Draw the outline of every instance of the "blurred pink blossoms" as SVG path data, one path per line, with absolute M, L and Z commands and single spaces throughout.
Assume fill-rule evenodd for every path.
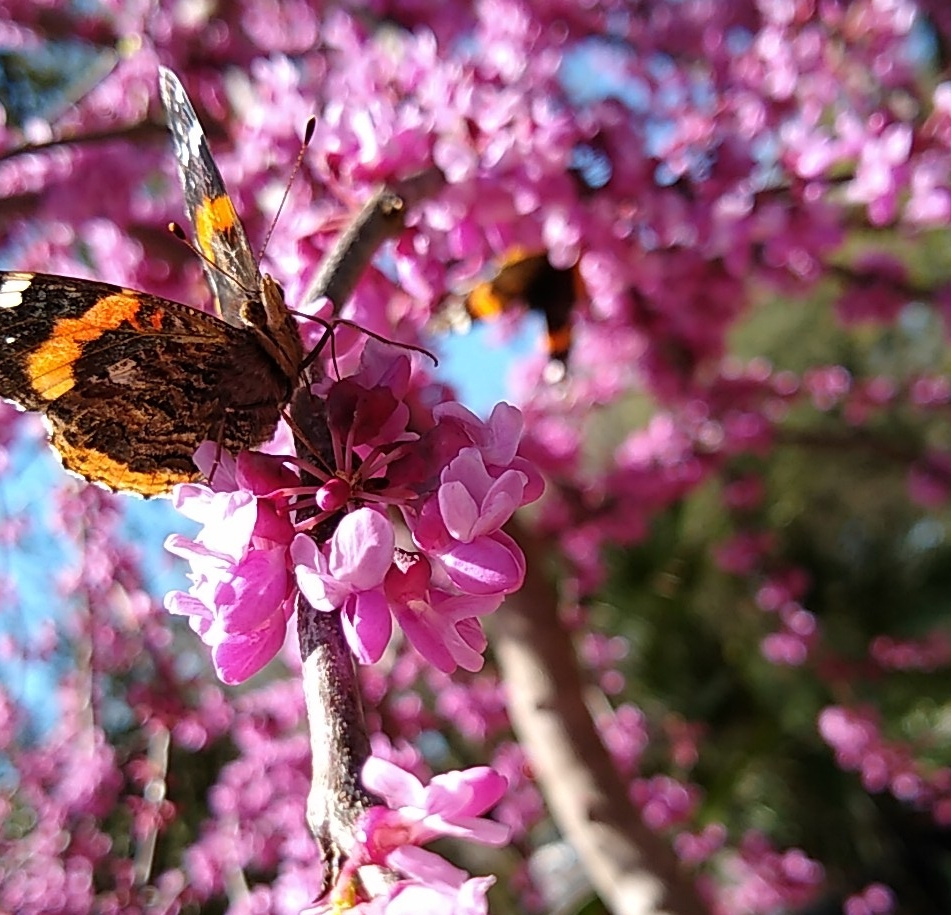
M 173 502 L 182 513 L 204 526 L 194 540 L 176 534 L 168 538 L 165 548 L 191 562 L 190 590 L 170 592 L 164 601 L 170 612 L 189 616 L 190 625 L 210 647 L 216 671 L 224 682 L 238 684 L 260 670 L 281 648 L 299 591 L 318 612 L 341 612 L 348 644 L 362 663 L 378 661 L 391 638 L 394 618 L 411 644 L 440 671 L 480 670 L 486 641 L 478 618 L 497 609 L 505 595 L 521 587 L 526 563 L 519 546 L 500 529 L 518 508 L 539 498 L 544 487 L 540 475 L 517 451 L 522 430 L 522 413 L 508 404 L 498 404 L 485 422 L 457 403 L 444 402 L 424 411 L 412 386 L 410 358 L 370 339 L 355 374 L 320 384 L 315 394 L 324 400 L 330 435 L 333 467 L 321 467 L 293 458 L 250 452 L 231 457 L 209 442 L 200 448 L 195 461 L 212 482 L 176 486 Z M 416 549 L 400 548 L 388 509 L 398 510 Z M 329 542 L 318 542 L 307 532 L 343 511 Z M 302 466 L 322 484 L 305 487 L 289 465 Z M 292 512 L 308 505 L 318 511 L 312 518 L 296 523 Z

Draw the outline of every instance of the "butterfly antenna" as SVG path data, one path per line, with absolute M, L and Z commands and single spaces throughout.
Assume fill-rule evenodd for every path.
M 312 115 L 306 123 L 302 142 L 291 174 L 287 182 L 279 205 L 267 232 L 258 258 L 259 263 L 262 260 L 278 220 L 287 200 L 291 187 L 299 172 L 307 148 L 313 137 L 316 126 L 316 118 Z
M 178 222 L 172 221 L 167 224 L 168 231 L 184 244 L 187 248 L 216 274 L 224 275 L 237 287 L 251 294 L 255 293 L 255 290 L 249 289 L 240 279 L 224 270 L 207 255 L 193 244 L 182 227 Z
M 335 317 L 329 321 L 314 315 L 310 315 L 293 309 L 288 309 L 289 313 L 304 320 L 309 320 L 319 324 L 326 329 L 320 340 L 313 349 L 305 358 L 302 367 L 305 368 L 315 360 L 329 340 L 333 351 L 333 329 L 339 326 L 347 326 L 381 343 L 421 354 L 431 360 L 436 368 L 439 364 L 437 357 L 425 347 L 392 339 L 372 331 L 356 322 L 345 318 Z

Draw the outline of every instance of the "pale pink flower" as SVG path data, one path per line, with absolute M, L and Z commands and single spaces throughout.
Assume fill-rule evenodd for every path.
M 395 542 L 395 533 L 391 522 L 380 512 L 364 506 L 343 516 L 331 539 L 328 550 L 321 550 L 307 534 L 301 534 L 296 537 L 291 547 L 295 576 L 302 593 L 316 610 L 327 612 L 340 610 L 347 639 L 355 655 L 365 664 L 379 660 L 389 640 L 392 630 L 392 620 L 387 600 L 382 587 L 385 576 L 393 561 Z

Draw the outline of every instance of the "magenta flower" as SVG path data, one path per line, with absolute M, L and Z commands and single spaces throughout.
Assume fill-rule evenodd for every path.
M 498 405 L 486 423 L 458 404 L 440 403 L 428 411 L 420 405 L 408 356 L 371 338 L 362 352 L 355 373 L 336 380 L 329 374 L 314 392 L 325 400 L 329 437 L 327 455 L 319 461 L 247 452 L 235 461 L 212 445 L 202 447 L 195 461 L 213 484 L 180 489 L 181 510 L 206 526 L 196 541 L 171 537 L 167 548 L 192 561 L 194 583 L 187 595 L 170 595 L 166 604 L 175 612 L 190 615 L 192 625 L 212 647 L 222 677 L 234 683 L 258 669 L 280 647 L 298 587 L 317 611 L 340 612 L 350 649 L 363 664 L 379 661 L 390 639 L 395 616 L 410 643 L 439 670 L 481 670 L 486 641 L 478 618 L 497 609 L 504 595 L 518 589 L 525 576 L 525 559 L 519 547 L 501 528 L 518 508 L 537 498 L 544 488 L 538 471 L 516 454 L 522 429 L 521 413 L 511 405 Z M 394 566 L 395 534 L 385 508 L 398 508 L 421 553 L 400 552 L 400 565 Z M 335 530 L 328 543 L 318 543 L 310 533 L 329 520 Z M 305 485 L 284 464 L 303 467 L 318 483 Z
M 469 542 L 477 537 L 493 533 L 501 527 L 521 504 L 526 479 L 519 471 L 507 470 L 497 477 L 491 476 L 486 469 L 482 454 L 475 447 L 462 450 L 443 472 L 438 493 L 440 512 L 450 536 L 459 541 Z
M 849 201 L 868 204 L 869 218 L 874 225 L 884 225 L 896 216 L 899 192 L 903 186 L 914 136 L 909 125 L 896 122 L 885 127 L 878 136 L 867 136 L 861 148 L 859 160 L 854 177 L 846 189 L 846 196 Z
M 284 642 L 287 621 L 294 611 L 294 582 L 287 565 L 286 552 L 295 531 L 290 522 L 265 495 L 297 480 L 276 458 L 245 451 L 236 461 L 224 452 L 215 459 L 214 489 L 202 484 L 183 484 L 175 488 L 172 500 L 181 513 L 205 525 L 195 540 L 175 534 L 166 539 L 165 549 L 190 561 L 192 585 L 187 592 L 175 591 L 166 595 L 165 606 L 171 613 L 188 616 L 191 628 L 211 647 L 215 670 L 222 681 L 233 684 L 245 681 L 273 658 Z M 201 447 L 196 459 L 203 463 L 216 448 Z M 226 486 L 243 487 L 237 491 L 225 491 Z
M 455 586 L 468 593 L 481 595 L 509 593 L 519 588 L 524 578 L 524 558 L 519 547 L 499 529 L 524 501 L 526 478 L 519 470 L 505 470 L 495 478 L 488 472 L 481 453 L 474 446 L 462 450 L 442 472 L 438 492 L 424 503 L 413 532 L 415 542 L 425 551 L 436 557 Z
M 362 779 L 367 790 L 383 799 L 389 807 L 372 807 L 365 816 L 362 830 L 369 859 L 378 863 L 387 863 L 389 855 L 397 848 L 406 845 L 419 845 L 439 837 L 449 836 L 499 847 L 507 843 L 510 833 L 509 827 L 480 816 L 501 800 L 507 786 L 507 779 L 486 766 L 454 771 L 435 776 L 426 787 L 415 776 L 383 758 L 371 756 L 364 765 Z
M 371 756 L 364 765 L 362 777 L 365 787 L 389 805 L 369 808 L 358 822 L 354 834 L 358 841 L 327 898 L 308 909 L 301 915 L 330 915 L 344 911 L 369 915 L 418 915 L 486 915 L 486 893 L 494 878 L 473 878 L 434 853 L 418 847 L 436 838 L 448 836 L 494 846 L 506 845 L 511 833 L 509 827 L 480 816 L 500 801 L 507 787 L 507 780 L 488 766 L 436 775 L 426 787 L 416 777 L 384 758 Z M 384 867 L 398 878 L 385 895 L 368 900 L 356 873 L 367 865 Z
M 395 533 L 391 522 L 381 513 L 367 506 L 345 515 L 334 532 L 327 551 L 322 551 L 311 537 L 301 533 L 294 540 L 290 551 L 297 583 L 303 594 L 315 609 L 325 612 L 340 610 L 343 616 L 344 631 L 353 652 L 362 663 L 373 663 L 381 657 L 392 633 L 392 620 L 387 600 L 382 587 L 385 576 L 392 563 L 395 545 Z
M 421 553 L 408 554 L 400 552 L 385 577 L 384 588 L 389 605 L 408 640 L 420 654 L 441 671 L 451 673 L 459 667 L 472 671 L 480 670 L 483 664 L 482 653 L 487 645 L 485 637 L 477 618 L 496 610 L 504 596 L 500 593 L 487 595 L 454 595 L 432 585 L 431 565 Z
M 394 852 L 394 859 L 399 861 L 399 869 L 408 876 L 393 885 L 385 895 L 366 901 L 356 900 L 356 892 L 350 884 L 344 884 L 326 901 L 304 909 L 300 915 L 340 915 L 345 912 L 351 915 L 488 915 L 487 891 L 495 882 L 495 877 L 470 877 L 467 872 L 454 866 L 439 856 L 419 848 L 407 847 Z
M 493 465 L 508 465 L 514 460 L 523 428 L 523 420 L 521 411 L 507 403 L 496 404 L 488 420 L 484 422 L 460 403 L 452 401 L 440 404 L 433 410 L 434 418 L 440 421 L 453 420 L 462 426 L 482 453 L 486 463 Z
M 470 877 L 468 873 L 435 854 L 419 848 L 410 846 L 397 849 L 391 856 L 394 867 L 412 879 L 400 881 L 391 891 L 382 910 L 387 915 L 487 915 L 488 909 L 486 894 L 495 881 L 494 877 Z
M 329 422 L 332 430 L 348 430 L 348 447 L 367 444 L 389 446 L 404 436 L 410 413 L 405 398 L 410 390 L 411 362 L 404 352 L 394 352 L 394 348 L 371 338 L 365 342 L 356 371 L 340 380 L 327 378 L 316 390 L 327 399 Z
M 515 469 L 524 475 L 523 489 L 521 505 L 528 504 L 540 498 L 544 491 L 545 483 L 535 464 L 517 454 L 524 427 L 524 416 L 518 408 L 504 402 L 496 404 L 487 421 L 483 421 L 457 402 L 451 401 L 436 405 L 432 415 L 441 423 L 456 423 L 463 429 L 480 452 L 486 466 L 491 469 Z

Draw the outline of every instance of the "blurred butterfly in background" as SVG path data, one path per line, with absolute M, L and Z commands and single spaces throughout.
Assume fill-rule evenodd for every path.
M 578 302 L 587 296 L 576 266 L 566 269 L 553 267 L 545 253 L 530 252 L 514 247 L 499 261 L 495 275 L 476 285 L 463 296 L 454 297 L 447 302 L 434 324 L 434 329 L 449 329 L 465 333 L 474 321 L 491 321 L 519 306 L 541 314 L 547 323 L 546 346 L 554 371 L 547 374 L 550 380 L 559 380 L 564 376 L 572 343 L 572 316 Z

